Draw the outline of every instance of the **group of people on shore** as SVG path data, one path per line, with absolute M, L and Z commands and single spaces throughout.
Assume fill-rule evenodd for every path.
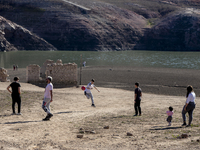
M 191 126 L 191 123 L 193 119 L 193 112 L 195 108 L 195 100 L 196 96 L 193 90 L 193 88 L 190 84 L 187 88 L 186 98 L 186 102 L 182 110 L 182 114 L 183 122 L 182 126 L 186 126 L 187 127 Z M 167 121 L 169 124 L 170 127 L 171 125 L 172 118 L 173 112 L 173 107 L 170 106 L 168 111 L 166 112 L 168 116 Z M 189 115 L 189 121 L 187 125 L 186 123 L 186 113 L 190 114 Z
M 14 82 L 11 83 L 7 88 L 7 90 L 11 93 L 12 101 L 12 115 L 22 115 L 21 112 L 21 95 L 20 97 L 21 91 L 21 86 L 19 82 L 19 78 L 18 77 L 14 77 Z M 51 112 L 50 105 L 53 100 L 53 89 L 52 78 L 53 77 L 49 76 L 46 78 L 46 82 L 47 84 L 45 88 L 44 96 L 42 104 L 42 108 L 47 114 L 43 121 L 46 121 L 51 120 L 49 119 L 54 116 L 53 115 Z M 94 84 L 95 80 L 93 78 L 90 83 L 89 83 L 85 89 L 84 93 L 86 97 L 92 101 L 92 105 L 90 106 L 96 107 L 94 103 L 93 96 L 91 92 L 91 89 L 95 88 L 99 93 L 100 91 Z M 16 113 L 15 108 L 15 104 L 17 103 L 18 105 L 18 113 Z
M 194 92 L 193 88 L 191 85 L 187 87 L 186 100 L 186 102 L 183 108 L 182 113 L 183 122 L 182 126 L 187 126 L 187 127 L 191 126 L 191 124 L 193 117 L 193 111 L 195 108 L 195 100 L 196 96 Z M 53 100 L 53 90 L 52 77 L 50 76 L 49 75 L 46 79 L 47 86 L 46 86 L 43 99 L 42 108 L 47 114 L 45 118 L 42 120 L 45 121 L 50 120 L 51 117 L 53 117 L 53 114 L 51 112 L 50 108 L 50 104 Z M 21 92 L 20 88 L 21 86 L 19 83 L 19 79 L 18 77 L 14 77 L 14 82 L 11 83 L 7 88 L 7 90 L 11 93 L 12 101 L 12 107 L 13 115 L 16 114 L 15 109 L 15 103 L 19 104 L 18 105 L 18 111 L 17 115 L 21 115 L 21 95 L 20 97 Z M 142 91 L 140 87 L 138 82 L 136 82 L 135 85 L 135 92 L 134 101 L 135 115 L 133 116 L 141 116 L 142 114 L 140 104 L 141 103 Z M 84 90 L 84 95 L 89 99 L 91 99 L 92 105 L 90 106 L 95 107 L 93 96 L 91 92 L 91 91 L 94 87 L 99 93 L 100 91 L 94 84 L 95 80 L 93 78 L 91 81 Z M 168 116 L 167 119 L 168 124 L 169 122 L 169 126 L 171 126 L 172 116 L 174 114 L 172 105 L 170 106 L 168 111 L 166 112 Z M 187 125 L 186 123 L 186 113 L 190 114 L 189 115 L 189 121 Z M 10 89 L 11 87 L 12 91 Z
M 195 100 L 196 96 L 194 92 L 193 88 L 190 84 L 187 88 L 186 98 L 186 102 L 182 110 L 182 116 L 183 122 L 182 126 L 186 126 L 187 127 L 191 126 L 191 123 L 193 119 L 193 112 L 195 108 Z M 141 116 L 141 109 L 140 104 L 142 95 L 142 91 L 139 87 L 139 83 L 136 82 L 135 85 L 135 101 L 134 99 L 135 105 L 134 103 L 135 111 L 135 115 L 133 116 L 137 116 L 138 114 L 138 110 L 139 112 L 139 116 Z M 173 113 L 174 115 L 173 108 L 174 107 L 170 106 L 168 111 L 166 111 L 166 113 L 168 116 L 166 121 L 169 123 L 168 126 L 171 126 L 172 117 Z M 186 123 L 186 113 L 190 114 L 189 115 L 189 121 L 187 125 Z
M 18 70 L 18 65 L 13 64 L 13 71 Z
M 22 115 L 21 112 L 21 95 L 20 97 L 21 91 L 21 86 L 19 82 L 19 78 L 18 77 L 14 77 L 14 82 L 11 83 L 7 88 L 7 90 L 11 93 L 12 101 L 12 111 L 13 111 L 12 115 Z M 51 75 L 50 77 L 49 75 L 46 79 L 46 81 L 47 85 L 45 89 L 44 96 L 42 104 L 42 108 L 47 114 L 45 118 L 44 117 L 43 121 L 51 120 L 49 119 L 54 116 L 53 115 L 50 111 L 51 111 L 50 108 L 50 104 L 53 100 L 53 84 L 51 83 L 52 79 Z M 16 113 L 15 108 L 15 104 L 17 103 L 18 105 L 18 113 Z M 12 90 L 9 89 L 11 88 Z

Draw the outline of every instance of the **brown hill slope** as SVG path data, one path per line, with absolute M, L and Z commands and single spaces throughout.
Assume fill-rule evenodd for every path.
M 158 50 L 187 50 L 187 51 L 200 49 L 198 42 L 198 29 L 199 31 L 198 23 L 200 19 L 197 12 L 200 7 L 200 2 L 193 0 L 187 0 L 183 1 L 177 0 L 83 0 L 31 0 L 20 0 L 16 1 L 10 0 L 0 0 L 0 12 L 2 16 L 26 28 L 38 36 L 50 43 L 59 50 L 127 50 L 131 49 Z M 195 13 L 188 13 L 189 8 L 195 9 Z M 192 28 L 189 24 L 192 24 Z
M 147 32 L 146 33 L 141 41 L 142 44 L 145 45 L 145 49 L 154 50 L 161 50 L 182 51 L 199 51 L 200 49 L 200 15 L 199 17 L 200 11 L 196 9 L 187 9 L 181 11 L 174 14 L 172 14 L 167 17 L 163 19 L 156 25 Z
M 40 36 L 60 50 L 114 50 L 129 49 L 133 49 L 135 44 L 137 43 L 142 35 L 142 30 L 146 25 L 146 19 L 139 15 L 130 11 L 119 8 L 113 5 L 99 2 L 92 3 L 94 1 L 88 2 L 87 7 L 92 10 L 85 10 L 60 0 L 52 0 L 48 1 L 44 0 L 36 1 L 38 0 L 30 0 L 24 1 L 20 0 L 16 2 L 13 2 L 10 0 L 4 2 L 4 7 L 7 2 L 7 8 L 1 9 L 1 15 L 25 27 Z
M 18 50 L 56 50 L 56 48 L 51 45 L 41 38 L 40 38 L 21 26 L 18 25 L 0 16 L 0 49 L 1 51 L 8 50 L 8 51 L 20 49 Z

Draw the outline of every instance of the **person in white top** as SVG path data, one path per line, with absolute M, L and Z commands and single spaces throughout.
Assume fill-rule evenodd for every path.
M 87 66 L 86 65 L 86 61 L 83 62 L 83 67 Z
M 188 111 L 189 117 L 189 122 L 187 126 L 187 127 L 191 126 L 191 124 L 193 117 L 193 111 L 195 108 L 195 100 L 196 96 L 193 90 L 193 87 L 192 86 L 188 86 L 187 88 L 186 101 L 186 102 L 183 108 L 182 113 L 183 122 L 182 126 L 186 126 L 186 114 Z
M 94 103 L 93 96 L 91 92 L 91 91 L 94 87 L 99 93 L 100 91 L 100 89 L 99 91 L 95 85 L 94 86 L 94 81 L 96 80 L 92 79 L 91 81 L 87 86 L 84 92 L 85 96 L 89 99 L 91 98 L 92 104 L 91 106 L 96 107 Z
M 47 113 L 47 116 L 42 120 L 45 121 L 50 120 L 50 119 L 53 115 L 50 111 L 50 104 L 53 100 L 53 84 L 51 83 L 52 79 L 51 75 L 50 77 L 49 75 L 46 80 L 47 84 L 46 88 L 45 89 L 44 97 L 42 105 L 43 110 Z

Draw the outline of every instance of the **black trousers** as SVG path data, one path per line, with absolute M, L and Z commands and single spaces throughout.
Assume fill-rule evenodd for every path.
M 140 103 L 142 101 L 138 100 L 137 101 L 136 100 L 134 105 L 135 111 L 135 115 L 138 115 L 138 110 L 140 115 L 141 114 L 141 110 Z
M 20 113 L 21 107 L 21 99 L 20 95 L 12 95 L 12 110 L 14 114 L 15 112 L 15 103 L 19 104 L 18 105 L 18 113 Z

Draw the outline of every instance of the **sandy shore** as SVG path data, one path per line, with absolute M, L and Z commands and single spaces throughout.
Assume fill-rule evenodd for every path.
M 65 150 L 108 149 L 112 150 L 143 149 L 161 150 L 166 149 L 175 150 L 180 149 L 199 149 L 199 144 L 197 141 L 200 135 L 199 118 L 200 113 L 198 104 L 194 112 L 194 118 L 192 127 L 186 128 L 181 126 L 182 122 L 181 117 L 181 111 L 186 99 L 182 96 L 172 96 L 149 94 L 144 93 L 142 100 L 142 116 L 133 117 L 134 112 L 133 105 L 133 91 L 111 88 L 106 88 L 100 87 L 101 92 L 93 91 L 96 108 L 91 107 L 91 102 L 85 98 L 80 88 L 70 88 L 54 89 L 54 100 L 51 105 L 51 110 L 54 115 L 51 121 L 43 122 L 41 119 L 45 117 L 45 113 L 42 109 L 41 106 L 44 88 L 42 88 L 26 83 L 21 83 L 22 87 L 22 116 L 11 115 L 11 101 L 9 93 L 5 89 L 8 83 L 0 83 L 1 106 L 6 103 L 1 109 L 0 120 L 0 149 L 5 150 Z M 165 113 L 170 105 L 174 107 L 174 112 L 172 126 L 168 128 L 166 120 L 167 116 Z M 79 130 L 81 127 L 84 131 L 83 138 L 79 139 L 76 135 L 80 135 Z M 178 139 L 179 136 L 185 133 L 191 136 L 184 139 Z M 133 136 L 127 136 L 127 132 L 133 133 Z M 109 129 L 103 129 L 104 126 L 109 126 Z M 200 100 L 198 97 L 196 101 Z
M 86 85 L 93 78 L 96 80 L 95 85 L 101 87 L 111 88 L 115 88 L 133 91 L 135 81 L 140 82 L 143 92 L 148 93 L 166 95 L 180 96 L 184 96 L 186 92 L 187 85 L 192 85 L 197 95 L 200 96 L 200 70 L 183 69 L 163 68 L 146 68 L 124 67 L 86 67 L 82 69 L 82 77 L 81 84 Z M 11 82 L 14 76 L 20 76 L 20 82 L 26 82 L 26 69 L 22 68 L 17 71 L 13 71 L 12 69 L 8 69 L 8 74 L 10 75 L 9 80 L 10 78 Z M 80 83 L 80 81 L 77 82 Z M 79 73 L 79 68 L 78 71 Z
M 16 75 L 21 78 L 22 94 L 22 116 L 11 115 L 11 100 L 10 95 L 5 89 L 11 83 L 7 82 L 0 82 L 0 149 L 5 150 L 69 150 L 104 149 L 117 150 L 136 149 L 141 150 L 145 149 L 160 150 L 199 149 L 200 127 L 199 118 L 200 114 L 198 102 L 200 99 L 196 98 L 197 106 L 194 112 L 194 118 L 192 127 L 187 128 L 181 127 L 182 121 L 181 113 L 185 100 L 185 86 L 190 82 L 195 87 L 195 91 L 198 91 L 199 84 L 197 76 L 198 71 L 192 71 L 195 75 L 190 75 L 184 76 L 189 70 L 167 69 L 162 69 L 156 70 L 151 69 L 123 68 L 95 67 L 97 68 L 88 67 L 83 69 L 82 84 L 84 85 L 92 78 L 96 78 L 96 84 L 102 92 L 99 93 L 93 89 L 94 100 L 97 107 L 95 108 L 91 107 L 91 101 L 86 99 L 81 89 L 76 87 L 68 88 L 62 88 L 54 89 L 54 100 L 51 105 L 51 110 L 54 115 L 51 121 L 43 122 L 41 119 L 45 117 L 45 113 L 41 107 L 44 88 L 39 87 L 31 84 L 24 83 L 25 69 L 21 69 L 17 71 L 9 70 L 9 73 L 13 72 L 11 78 Z M 140 82 L 144 92 L 141 105 L 142 109 L 142 116 L 133 117 L 134 112 L 133 103 L 133 84 L 135 80 Z M 174 112 L 172 126 L 168 128 L 166 120 L 167 115 L 165 114 L 169 106 L 174 106 Z M 165 90 L 169 90 L 171 95 L 173 95 L 173 90 L 183 96 L 170 96 Z M 81 134 L 79 130 L 81 127 L 84 131 L 83 138 L 79 139 L 77 135 Z M 177 87 L 167 87 L 167 85 L 171 85 L 176 78 Z M 183 134 L 187 134 L 190 136 L 185 139 L 178 139 Z M 127 132 L 133 133 L 133 136 L 127 136 Z M 104 126 L 109 126 L 109 129 L 103 129 Z M 153 94 L 157 89 L 159 94 Z

